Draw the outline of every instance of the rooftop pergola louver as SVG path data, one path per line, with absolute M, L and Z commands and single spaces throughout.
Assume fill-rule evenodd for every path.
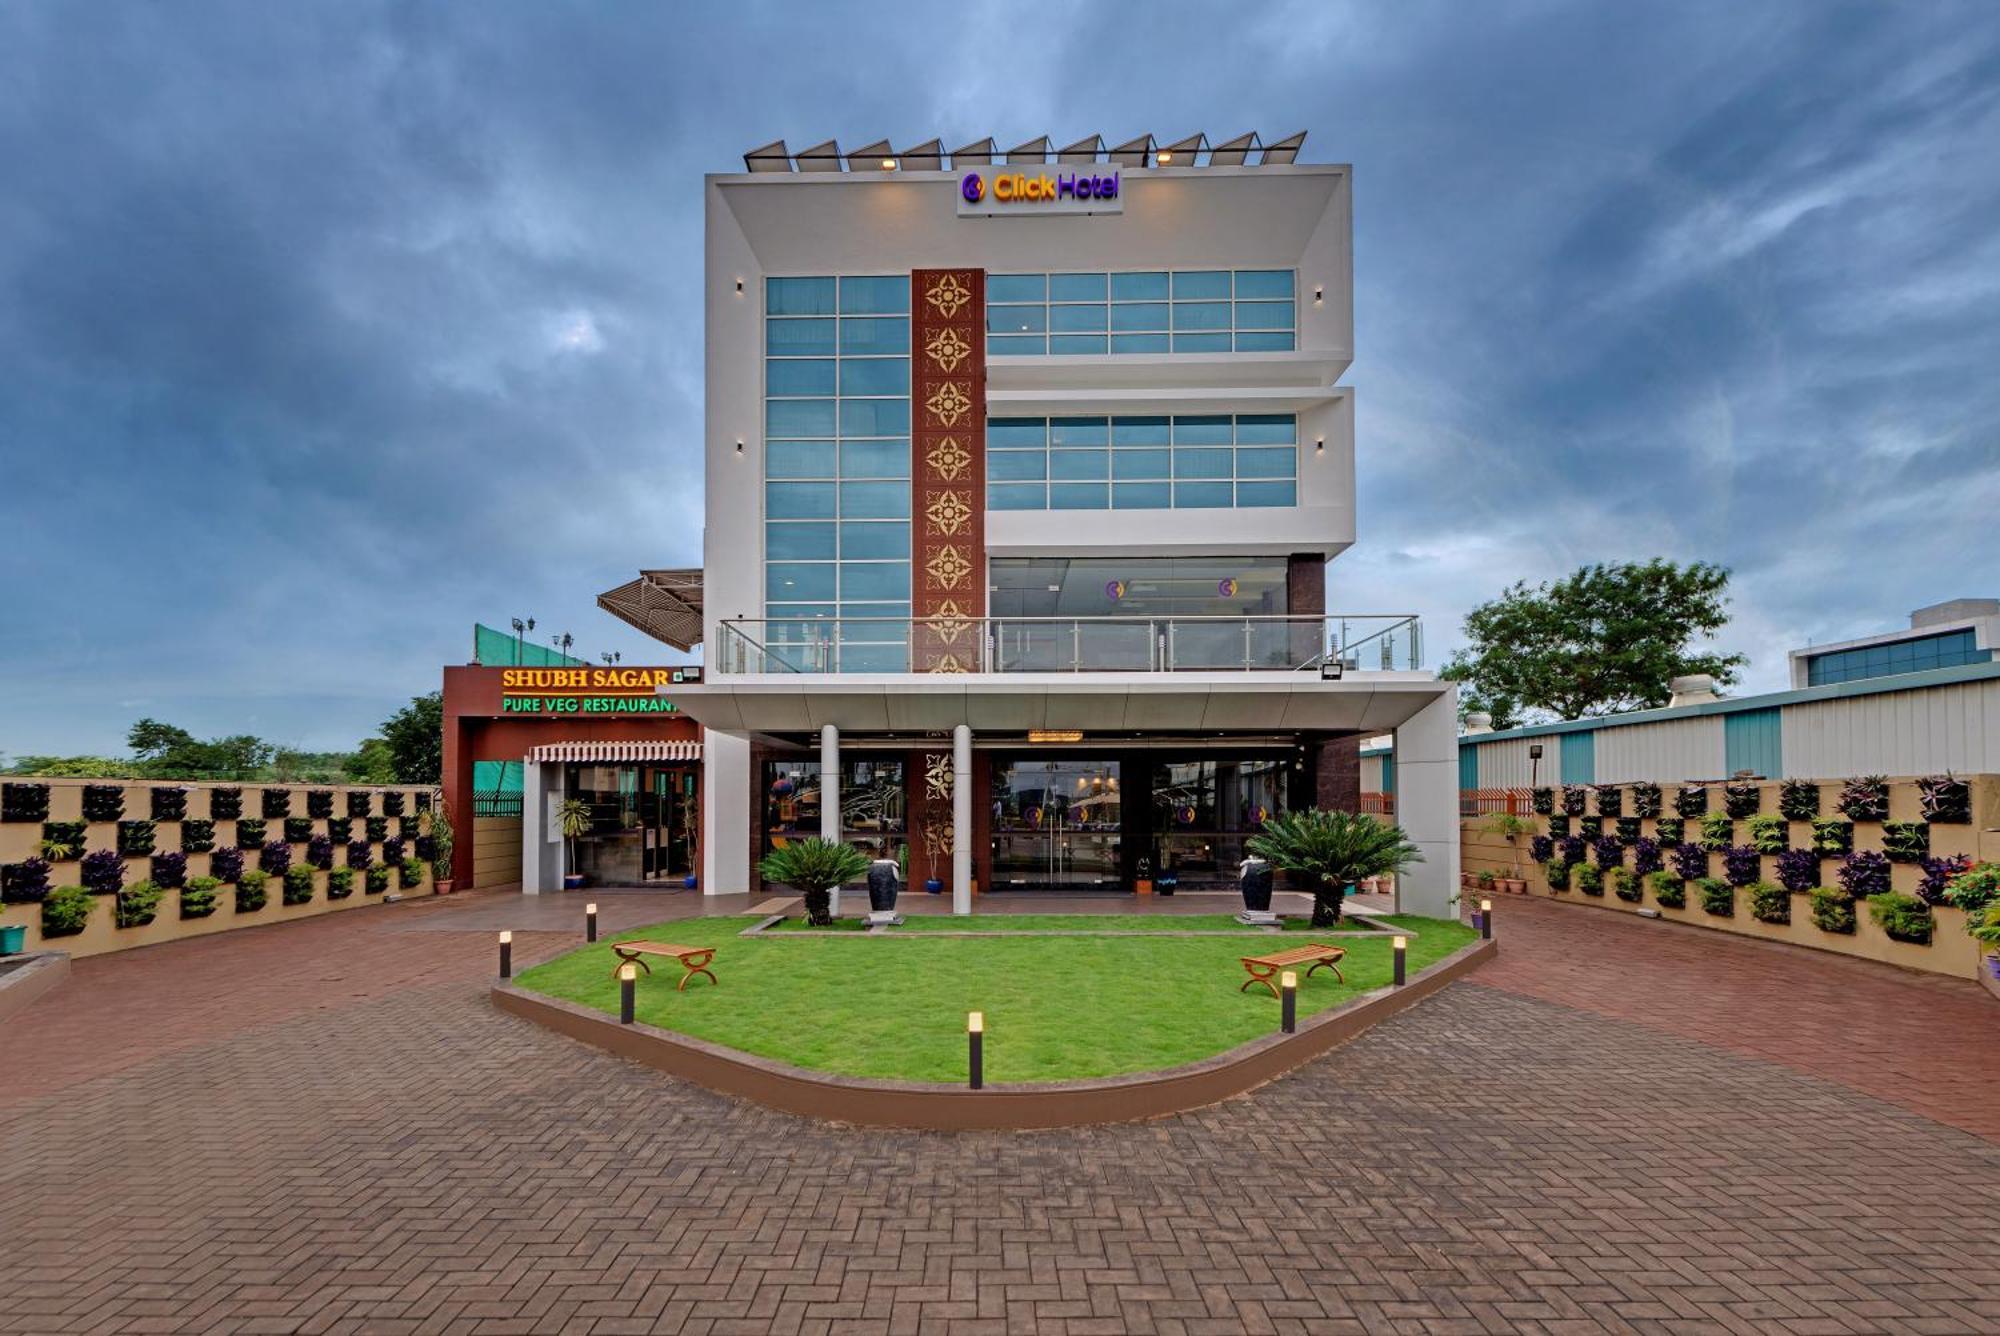
M 946 154 L 940 138 L 932 138 L 897 153 L 886 138 L 844 154 L 832 139 L 793 153 L 782 138 L 743 154 L 748 172 L 881 173 L 887 171 L 936 171 L 1003 164 L 1008 166 L 1089 165 L 1098 163 L 1127 168 L 1169 167 L 1174 168 L 1295 166 L 1307 134 L 1303 131 L 1267 144 L 1253 130 L 1212 146 L 1205 134 L 1199 132 L 1163 145 L 1152 134 L 1143 134 L 1109 149 L 1101 135 L 1091 135 L 1057 150 L 1048 135 L 1039 136 L 999 153 L 992 137 L 975 140 Z
M 683 652 L 703 641 L 703 570 L 698 569 L 659 569 L 642 571 L 638 578 L 597 596 L 598 606 L 639 630 Z

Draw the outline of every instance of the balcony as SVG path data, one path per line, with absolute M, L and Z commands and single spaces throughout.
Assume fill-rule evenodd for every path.
M 962 671 L 989 674 L 1036 674 L 1222 672 L 1311 674 L 1314 678 L 1372 671 L 1421 671 L 1422 631 L 1414 614 L 1352 614 L 1348 615 L 1040 618 L 842 618 L 726 620 L 719 624 L 716 670 L 724 674 L 903 674 L 929 672 L 947 654 Z

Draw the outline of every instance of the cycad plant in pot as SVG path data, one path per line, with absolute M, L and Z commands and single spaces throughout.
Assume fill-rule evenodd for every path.
M 576 841 L 590 832 L 592 824 L 592 813 L 589 805 L 581 799 L 573 797 L 562 802 L 557 810 L 558 826 L 564 839 L 566 852 L 563 885 L 566 890 L 580 889 L 584 883 L 584 876 L 576 870 Z
M 776 847 L 759 862 L 759 870 L 765 879 L 788 886 L 800 893 L 806 908 L 808 925 L 829 928 L 832 924 L 830 891 L 835 887 L 862 877 L 869 869 L 869 860 L 861 851 L 845 843 L 814 837 Z
M 1363 879 L 1397 874 L 1423 857 L 1401 828 L 1365 814 L 1310 809 L 1277 816 L 1266 822 L 1263 832 L 1246 841 L 1246 851 L 1269 861 L 1274 867 L 1300 875 L 1312 887 L 1314 898 L 1313 927 L 1337 926 L 1346 894 Z

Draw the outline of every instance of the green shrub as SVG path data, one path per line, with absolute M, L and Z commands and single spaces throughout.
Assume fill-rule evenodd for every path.
M 1714 917 L 1734 917 L 1734 888 L 1726 880 L 1708 877 L 1697 880 L 1695 884 L 1703 910 Z
M 1853 934 L 1856 930 L 1856 918 L 1853 898 L 1840 888 L 1821 886 L 1809 891 L 1813 922 L 1821 929 L 1830 933 Z
M 78 885 L 56 888 L 41 902 L 42 910 L 41 935 L 44 939 L 79 934 L 87 924 L 94 899 L 90 892 Z
M 347 898 L 352 895 L 354 887 L 354 869 L 348 866 L 329 870 L 327 878 L 327 897 L 330 901 Z
M 419 859 L 411 858 L 402 863 L 400 869 L 400 881 L 403 889 L 415 889 L 423 887 L 424 865 Z M 380 890 L 387 890 L 389 868 L 385 866 L 378 870 L 382 873 Z M 373 875 L 378 869 L 370 869 L 369 893 L 377 893 L 378 889 Z
M 1733 820 L 1725 813 L 1711 813 L 1699 819 L 1700 845 L 1711 852 L 1717 852 L 1733 845 Z
M 373 843 L 380 843 L 388 837 L 388 822 L 386 817 L 376 816 L 365 817 L 365 828 L 367 839 Z
M 365 870 L 366 894 L 372 895 L 386 892 L 389 888 L 392 870 L 387 864 L 371 866 Z M 420 885 L 422 880 L 422 865 L 414 860 L 403 864 L 404 886 Z M 414 868 L 415 881 L 410 880 Z
M 154 851 L 156 836 L 155 823 L 150 820 L 119 821 L 117 828 L 117 850 L 124 857 L 140 857 L 149 855 Z
M 311 839 L 313 832 L 313 820 L 308 817 L 285 817 L 282 822 L 283 838 L 286 843 L 305 843 Z
M 1751 845 L 1762 855 L 1776 855 L 1789 850 L 1788 823 L 1784 817 L 1777 815 L 1760 815 L 1750 819 L 1746 825 Z
M 1779 811 L 1787 820 L 1804 822 L 1813 820 L 1818 816 L 1820 807 L 1819 785 L 1814 781 L 1807 779 L 1788 779 L 1780 784 Z
M 1853 852 L 1853 822 L 1837 817 L 1825 817 L 1812 820 L 1812 846 L 1815 852 L 1825 859 L 1843 857 Z
M 335 817 L 327 820 L 326 834 L 331 843 L 344 844 L 351 842 L 353 835 L 353 819 L 348 817 Z
M 243 871 L 237 883 L 235 908 L 238 913 L 247 913 L 259 911 L 266 905 L 268 896 L 267 889 L 270 874 L 258 869 Z
M 212 850 L 214 835 L 214 821 L 206 819 L 187 819 L 181 823 L 182 852 L 193 853 L 205 853 Z
M 1685 841 L 1685 819 L 1677 817 L 1661 817 L 1656 820 L 1655 838 L 1664 847 L 1675 846 Z
M 1553 859 L 1544 866 L 1545 875 L 1552 892 L 1566 892 L 1571 888 L 1571 865 L 1562 859 Z
M 1928 905 L 1916 897 L 1893 892 L 1885 892 L 1868 896 L 1871 918 L 1894 940 L 1915 944 L 1930 945 L 1935 922 Z
M 1631 903 L 1640 903 L 1643 898 L 1643 882 L 1639 875 L 1629 868 L 1621 867 L 1613 869 L 1611 878 L 1614 893 L 1619 899 Z
M 1578 833 L 1587 841 L 1594 842 L 1602 836 L 1603 830 L 1603 818 L 1595 816 L 1583 816 L 1578 819 Z
M 1686 885 L 1683 879 L 1667 871 L 1658 871 L 1649 878 L 1655 901 L 1660 907 L 1668 909 L 1683 909 L 1686 902 Z
M 51 862 L 71 861 L 80 857 L 86 847 L 87 823 L 80 821 L 44 822 L 42 829 L 42 840 L 38 846 L 39 854 Z
M 1759 881 L 1746 888 L 1751 915 L 1761 921 L 1774 924 L 1789 924 L 1791 920 L 1791 892 L 1781 886 L 1771 882 Z
M 155 920 L 159 905 L 164 895 L 164 890 L 149 880 L 139 880 L 119 891 L 114 902 L 114 925 L 121 929 L 148 925 Z
M 1925 822 L 1892 821 L 1883 823 L 1883 849 L 1892 862 L 1915 863 L 1921 861 L 1929 855 L 1929 826 Z
M 1966 912 L 1969 931 L 1983 910 L 2000 899 L 2000 862 L 1980 862 L 1953 877 L 1946 887 L 1945 898 L 1949 904 Z
M 236 821 L 236 845 L 239 849 L 252 850 L 262 848 L 267 830 L 267 821 L 262 818 L 242 818 Z
M 1578 865 L 1575 870 L 1575 877 L 1578 890 L 1585 895 L 1600 897 L 1604 894 L 1604 871 L 1600 866 L 1587 862 Z
M 1572 833 L 1570 817 L 1566 814 L 1556 813 L 1550 815 L 1548 819 L 1548 832 L 1551 837 L 1559 839 L 1568 837 Z
M 191 879 L 182 887 L 179 898 L 180 916 L 183 920 L 207 917 L 214 913 L 217 891 L 222 882 L 213 876 L 200 876 Z
M 293 865 L 284 874 L 282 888 L 282 903 L 286 905 L 300 905 L 312 902 L 315 887 L 314 883 L 315 871 L 308 865 Z

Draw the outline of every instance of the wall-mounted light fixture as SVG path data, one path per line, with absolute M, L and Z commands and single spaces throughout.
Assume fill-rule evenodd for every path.
M 745 284 L 743 278 L 739 277 L 735 281 L 735 291 L 738 296 L 742 295 L 745 290 Z
M 1323 287 L 1316 286 L 1313 299 L 1315 307 L 1323 304 Z
M 893 158 L 883 158 L 880 163 L 881 170 L 886 171 L 893 171 L 897 169 L 898 165 L 897 160 Z
M 744 453 L 745 445 L 743 439 L 738 438 L 735 443 L 735 452 L 740 455 Z
M 1157 163 L 1160 165 L 1170 165 L 1173 159 L 1173 153 L 1169 150 L 1162 150 L 1157 155 Z
M 1316 454 L 1324 454 L 1324 436 L 1316 437 L 1315 450 Z

